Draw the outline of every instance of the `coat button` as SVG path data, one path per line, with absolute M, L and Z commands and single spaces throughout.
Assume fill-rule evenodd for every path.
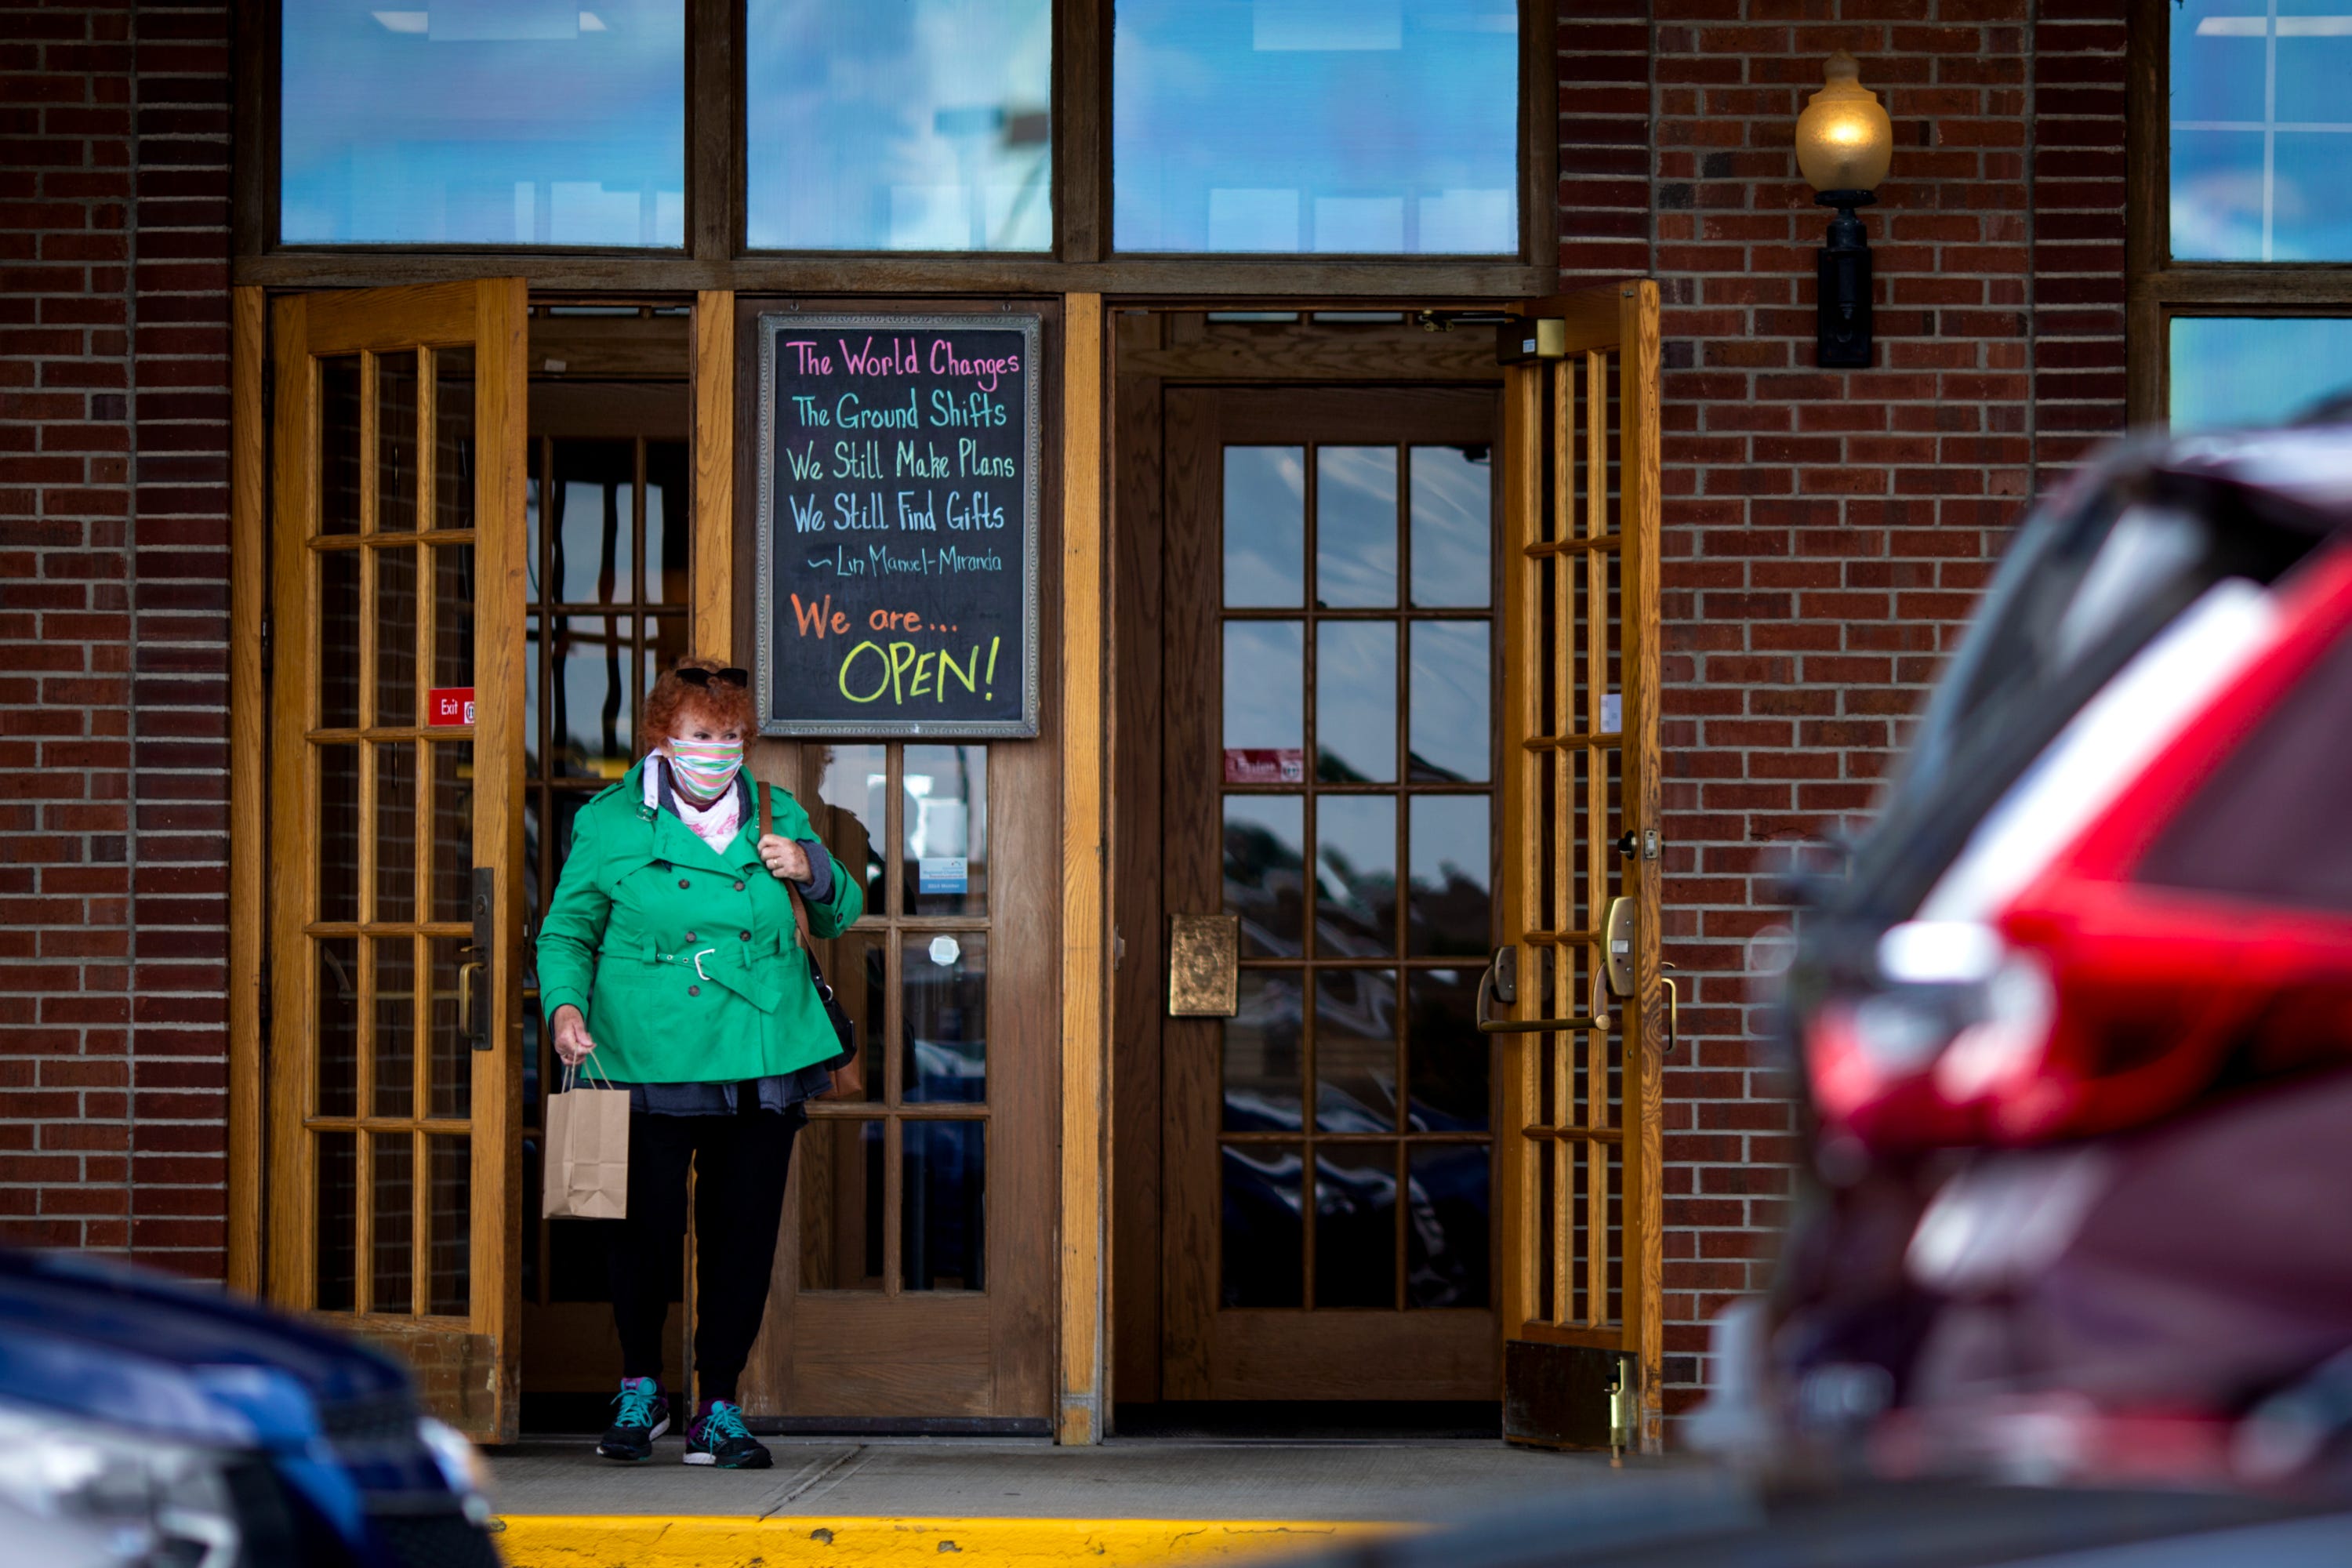
M 678 883 L 679 889 L 690 889 L 690 879 L 681 878 Z
M 698 997 L 699 994 L 699 985 L 689 985 L 688 990 L 688 995 L 691 997 Z
M 740 879 L 734 881 L 732 885 L 733 890 L 740 891 L 744 889 L 746 884 Z
M 751 940 L 751 934 L 749 931 L 743 931 L 739 932 L 739 939 L 747 942 Z
M 684 941 L 688 943 L 691 943 L 697 940 L 696 934 L 693 931 L 688 931 L 684 933 Z

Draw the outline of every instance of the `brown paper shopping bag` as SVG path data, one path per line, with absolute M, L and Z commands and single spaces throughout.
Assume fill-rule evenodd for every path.
M 579 1068 L 566 1066 L 562 1089 L 549 1097 L 546 1110 L 546 1141 L 542 1215 L 608 1219 L 625 1218 L 628 1162 L 629 1091 L 613 1088 L 607 1079 L 603 1089 L 574 1084 Z M 592 1077 L 601 1077 L 590 1058 L 587 1068 Z

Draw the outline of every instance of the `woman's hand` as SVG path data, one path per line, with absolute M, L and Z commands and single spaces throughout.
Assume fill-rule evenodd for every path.
M 585 1026 L 584 1018 L 578 1007 L 568 1004 L 559 1007 L 551 1018 L 552 1044 L 555 1053 L 567 1065 L 575 1065 L 597 1048 Z
M 760 838 L 757 848 L 767 868 L 777 878 L 795 882 L 806 882 L 810 876 L 810 868 L 806 852 L 798 842 L 772 833 Z

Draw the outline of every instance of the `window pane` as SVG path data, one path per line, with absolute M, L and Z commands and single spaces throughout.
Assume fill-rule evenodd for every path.
M 902 1163 L 901 1202 L 902 1286 L 907 1290 L 979 1290 L 984 1287 L 986 1123 L 978 1121 L 901 1121 Z
M 1305 866 L 1303 799 L 1297 795 L 1268 796 L 1229 794 L 1223 797 L 1223 911 L 1240 920 L 1240 951 L 1245 955 L 1297 957 L 1301 952 Z
M 1296 607 L 1303 603 L 1304 497 L 1304 449 L 1299 447 L 1232 446 L 1223 450 L 1223 531 L 1224 604 L 1230 607 Z
M 1412 800 L 1409 818 L 1410 893 L 1408 921 L 1410 951 L 1416 955 L 1484 958 L 1489 950 L 1491 920 L 1490 869 L 1492 858 L 1487 796 L 1482 795 L 1419 795 Z
M 2352 392 L 2352 317 L 2336 318 L 2174 318 L 2169 330 L 2168 403 L 2171 425 L 2180 430 L 2272 422 L 2291 417 L 2330 394 Z
M 1303 1065 L 1303 1006 L 1300 971 L 1252 969 L 1239 975 L 1236 1014 L 1223 1023 L 1221 1059 L 1223 1128 L 1231 1131 L 1298 1131 L 1301 1121 Z
M 1418 1145 L 1410 1150 L 1407 1299 L 1409 1306 L 1426 1308 L 1483 1308 L 1488 1304 L 1490 1237 L 1489 1148 L 1483 1143 L 1465 1145 Z
M 1234 780 L 1234 752 L 1256 750 L 1299 754 L 1304 747 L 1304 651 L 1301 623 L 1228 621 L 1223 628 L 1223 739 L 1227 780 Z
M 387 10 L 316 0 L 284 0 L 280 230 L 288 243 L 508 244 L 682 247 L 684 242 L 685 6 L 681 0 L 397 0 Z
M 1356 1133 L 1397 1131 L 1397 978 L 1395 971 L 1338 969 L 1320 970 L 1316 983 L 1315 1121 L 1318 1132 Z
M 1491 676 L 1488 625 L 1485 622 L 1423 621 L 1411 626 L 1409 775 L 1415 781 L 1485 781 L 1489 775 L 1492 738 L 1489 722 Z
M 983 745 L 909 745 L 905 749 L 903 767 L 904 913 L 926 915 L 978 915 L 985 913 L 987 887 L 987 748 Z
M 1317 451 L 1318 502 L 1317 602 L 1324 607 L 1391 607 L 1397 603 L 1397 454 L 1392 447 L 1325 447 Z
M 1397 625 L 1389 621 L 1325 621 L 1318 626 L 1316 681 L 1317 777 L 1333 783 L 1391 782 L 1396 778 L 1397 727 Z
M 912 1102 L 985 1100 L 988 1024 L 986 938 L 977 931 L 904 935 L 901 952 L 903 1052 L 902 1100 Z
M 1317 956 L 1325 958 L 1387 955 L 1395 952 L 1396 845 L 1396 799 L 1391 795 L 1324 795 L 1318 800 L 1316 830 L 1318 869 Z
M 1394 1308 L 1395 1262 L 1396 1144 L 1381 1142 L 1358 1145 L 1319 1144 L 1316 1156 L 1316 1305 L 1319 1308 Z
M 1303 1300 L 1302 1156 L 1298 1145 L 1248 1143 L 1222 1148 L 1222 1234 L 1221 1304 L 1227 1308 L 1297 1308 Z
M 887 772 L 886 748 L 872 744 L 844 744 L 812 748 L 812 763 L 817 782 L 813 799 L 803 799 L 821 840 L 847 875 L 865 877 L 865 913 L 871 918 L 887 914 L 883 856 L 887 846 Z
M 1516 254 L 1519 244 L 1516 193 L 1518 110 L 1517 9 L 1506 0 L 1117 0 L 1114 9 L 1114 237 L 1124 251 L 1398 254 Z
M 1048 249 L 1052 241 L 1050 132 L 1051 0 L 905 0 L 881 5 L 845 5 L 835 0 L 749 0 L 745 30 L 746 238 L 752 248 L 953 251 Z
M 803 1290 L 856 1289 L 879 1290 L 882 1287 L 885 1192 L 883 1122 L 877 1121 L 826 1120 L 811 1122 L 800 1134 L 795 1173 L 800 1191 L 800 1282 Z
M 2352 161 L 2344 156 L 2352 113 L 2341 86 L 2352 74 L 2352 31 L 2343 25 L 2341 0 L 2283 0 L 2268 8 L 2242 0 L 2182 0 L 2172 8 L 2170 44 L 2171 249 L 2183 259 L 2280 261 L 2352 259 Z
M 1440 447 L 1416 447 L 1411 449 L 1411 490 L 1412 604 L 1423 607 L 1485 607 L 1490 599 L 1491 461 L 1486 450 Z

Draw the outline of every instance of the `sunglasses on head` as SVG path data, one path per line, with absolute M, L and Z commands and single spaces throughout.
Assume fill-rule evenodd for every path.
M 692 667 L 681 667 L 673 671 L 679 680 L 706 689 L 714 682 L 740 689 L 748 688 L 749 675 L 746 669 L 732 667 L 711 670 Z

